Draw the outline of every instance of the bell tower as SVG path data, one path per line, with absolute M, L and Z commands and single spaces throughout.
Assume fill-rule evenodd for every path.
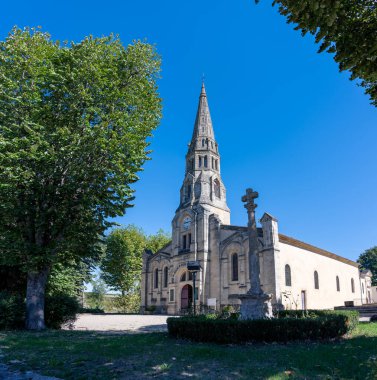
M 217 141 L 216 143 L 204 82 L 202 84 L 197 112 L 192 136 L 186 156 L 185 176 L 180 191 L 180 203 L 173 220 L 173 254 L 194 252 L 196 260 L 198 252 L 208 252 L 208 220 L 210 215 L 215 214 L 222 224 L 230 224 L 230 211 L 226 202 L 226 190 L 220 175 L 220 156 Z

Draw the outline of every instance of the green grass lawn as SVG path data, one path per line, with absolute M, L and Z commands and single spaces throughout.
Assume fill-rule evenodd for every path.
M 41 374 L 54 376 L 66 379 L 143 379 L 148 378 L 185 379 L 342 379 L 377 379 L 377 323 L 360 324 L 355 332 L 348 338 L 332 342 L 318 343 L 262 344 L 238 346 L 194 343 L 171 339 L 165 333 L 142 334 L 112 334 L 70 331 L 49 331 L 41 333 L 19 332 L 0 332 L 0 347 L 4 362 L 16 359 L 22 362 L 12 366 L 17 369 L 37 371 Z

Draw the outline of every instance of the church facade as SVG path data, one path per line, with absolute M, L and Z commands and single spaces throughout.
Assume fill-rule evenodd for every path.
M 231 305 L 237 308 L 240 304 L 239 295 L 246 294 L 250 287 L 248 249 L 249 251 L 249 234 L 247 226 L 234 226 L 230 224 L 230 212 L 226 200 L 226 190 L 220 174 L 220 156 L 211 119 L 204 83 L 201 90 L 193 134 L 186 156 L 186 163 L 184 179 L 180 192 L 180 202 L 172 222 L 172 241 L 156 253 L 144 252 L 141 288 L 141 312 L 152 308 L 161 313 L 181 314 L 191 307 L 195 297 L 196 305 L 221 309 L 225 306 Z M 371 273 L 360 271 L 357 263 L 327 251 L 279 233 L 277 218 L 265 212 L 260 220 L 261 225 L 258 229 L 259 256 L 261 285 L 264 292 L 272 295 L 272 303 L 274 308 L 299 309 L 326 309 L 351 303 L 357 305 L 377 301 L 372 299 L 371 282 Z M 188 261 L 199 261 L 201 269 L 196 278 L 195 292 L 193 288 L 192 273 L 187 270 Z

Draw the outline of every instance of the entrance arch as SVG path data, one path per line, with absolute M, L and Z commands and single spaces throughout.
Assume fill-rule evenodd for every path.
M 181 293 L 181 309 L 187 309 L 191 307 L 193 299 L 193 289 L 191 285 L 187 284 L 182 288 Z

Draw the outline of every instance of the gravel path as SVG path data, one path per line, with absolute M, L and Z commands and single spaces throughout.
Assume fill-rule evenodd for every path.
M 104 331 L 137 333 L 144 332 L 166 332 L 167 328 L 166 319 L 169 317 L 165 315 L 136 315 L 100 314 L 80 314 L 77 320 L 74 324 L 73 330 L 77 330 Z

